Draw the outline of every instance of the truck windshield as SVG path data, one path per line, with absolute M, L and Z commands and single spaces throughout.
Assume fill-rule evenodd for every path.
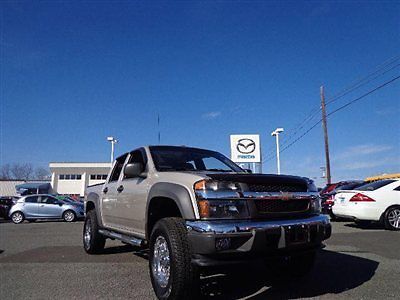
M 158 171 L 204 171 L 227 172 L 243 172 L 245 171 L 223 155 L 218 152 L 200 149 L 184 147 L 164 146 L 151 146 L 150 150 L 155 166 Z

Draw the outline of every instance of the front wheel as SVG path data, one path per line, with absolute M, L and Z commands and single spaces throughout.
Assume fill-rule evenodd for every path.
M 400 208 L 398 205 L 397 207 L 393 207 L 388 209 L 385 214 L 384 217 L 384 224 L 386 229 L 392 230 L 396 230 L 396 231 L 400 230 Z
M 150 237 L 149 252 L 149 266 L 152 285 L 158 299 L 192 299 L 198 295 L 197 284 L 199 279 L 199 275 L 196 267 L 191 264 L 191 251 L 187 235 L 187 231 L 181 218 L 164 218 L 157 222 L 153 229 Z
M 68 210 L 63 213 L 63 217 L 64 221 L 68 222 L 72 222 L 75 221 L 76 217 L 75 213 L 71 210 Z
M 18 212 L 14 212 L 11 216 L 11 219 L 13 223 L 18 224 L 22 223 L 23 222 L 25 218 L 23 213 L 19 211 L 16 211 Z

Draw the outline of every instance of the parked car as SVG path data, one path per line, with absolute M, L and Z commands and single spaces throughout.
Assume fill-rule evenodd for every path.
M 4 218 L 5 219 L 9 219 L 9 212 L 11 208 L 18 199 L 17 197 L 8 197 L 2 196 L 4 197 L 0 197 L 0 217 Z
M 137 246 L 149 248 L 149 273 L 156 296 L 160 299 L 192 299 L 199 279 L 198 269 L 235 263 L 247 264 L 251 260 L 282 262 L 279 269 L 287 275 L 304 275 L 311 270 L 322 241 L 330 237 L 331 227 L 328 216 L 320 215 L 321 208 L 319 195 L 312 180 L 302 177 L 282 175 L 250 174 L 220 153 L 197 148 L 168 146 L 147 146 L 124 154 L 116 159 L 105 183 L 87 188 L 85 201 L 86 215 L 83 233 L 83 247 L 87 253 L 94 254 L 103 251 L 107 237 Z
M 9 215 L 12 221 L 17 224 L 21 223 L 25 220 L 32 221 L 39 219 L 63 219 L 67 222 L 71 222 L 84 217 L 84 211 L 82 206 L 73 205 L 69 203 L 59 200 L 51 195 L 44 194 L 42 195 L 30 195 L 20 198 L 14 206 L 10 209 Z
M 333 213 L 340 217 L 352 219 L 359 223 L 363 223 L 373 221 L 380 221 L 387 229 L 396 230 L 400 230 L 400 179 L 395 179 L 391 180 L 383 180 L 370 183 L 361 186 L 353 190 L 338 192 L 335 196 L 335 203 L 332 209 Z
M 334 189 L 330 189 L 330 191 L 322 194 L 321 197 L 322 213 L 327 214 L 331 216 L 331 219 L 335 219 L 337 217 L 333 214 L 332 210 L 332 206 L 334 205 L 334 198 L 336 194 L 340 191 L 345 190 L 352 190 L 356 188 L 365 184 L 367 183 L 363 181 L 349 181 L 347 182 L 342 182 L 334 184 Z
M 81 206 L 83 209 L 84 203 L 77 199 L 77 200 L 74 199 L 68 196 L 64 196 L 56 195 L 58 196 L 54 196 L 58 199 L 65 202 L 70 204 L 72 205 Z

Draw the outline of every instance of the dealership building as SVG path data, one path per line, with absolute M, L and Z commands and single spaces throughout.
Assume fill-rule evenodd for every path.
M 98 163 L 64 162 L 53 162 L 48 165 L 51 173 L 51 185 L 54 192 L 59 194 L 75 196 L 79 197 L 84 195 L 87 186 L 95 184 L 104 183 L 111 167 L 111 163 Z

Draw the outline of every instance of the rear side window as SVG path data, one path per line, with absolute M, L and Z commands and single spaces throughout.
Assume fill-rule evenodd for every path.
M 25 203 L 37 203 L 38 201 L 38 196 L 32 196 L 25 198 Z
M 109 181 L 111 182 L 116 181 L 118 180 L 123 167 L 125 161 L 127 156 L 127 154 L 125 154 L 117 159 L 113 170 L 112 173 L 111 177 Z
M 54 204 L 58 202 L 58 200 L 52 197 L 48 196 L 41 196 L 40 199 L 40 203 L 47 204 Z
M 374 182 L 364 185 L 363 185 L 355 189 L 355 190 L 366 191 L 373 191 L 383 187 L 396 181 L 394 180 L 382 180 Z

